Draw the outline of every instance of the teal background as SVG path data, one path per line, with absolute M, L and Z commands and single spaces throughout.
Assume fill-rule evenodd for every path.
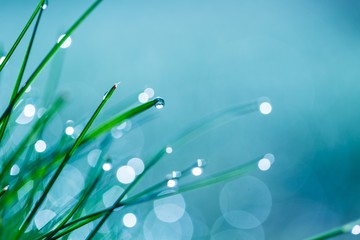
M 72 36 L 73 43 L 69 49 L 61 50 L 54 60 L 64 59 L 60 75 L 49 77 L 49 66 L 44 70 L 32 86 L 39 92 L 69 92 L 71 101 L 60 117 L 65 121 L 69 119 L 79 122 L 87 118 L 95 108 L 106 90 L 115 82 L 120 82 L 119 89 L 111 100 L 110 106 L 137 100 L 137 94 L 149 87 L 154 88 L 156 95 L 165 98 L 166 105 L 162 112 L 151 110 L 146 116 L 156 118 L 144 124 L 141 118 L 135 121 L 135 133 L 119 157 L 138 155 L 144 158 L 173 139 L 177 133 L 195 121 L 224 108 L 266 96 L 271 100 L 273 111 L 269 116 L 254 113 L 213 131 L 174 153 L 170 160 L 163 163 L 152 173 L 155 177 L 184 166 L 199 157 L 207 159 L 206 175 L 226 169 L 268 152 L 275 155 L 275 163 L 269 171 L 252 173 L 266 184 L 272 195 L 271 213 L 261 227 L 266 239 L 301 239 L 359 218 L 360 210 L 359 139 L 360 43 L 360 2 L 355 0 L 256 1 L 186 1 L 110 1 L 103 2 Z M 92 1 L 51 1 L 43 16 L 26 76 L 30 74 L 63 32 L 71 25 Z M 38 1 L 0 1 L 0 47 L 4 52 L 8 51 L 30 15 Z M 191 218 L 198 219 L 210 229 L 221 215 L 219 197 L 224 183 L 184 195 Z M 22 43 L 0 77 L 0 107 L 4 109 L 26 45 Z M 199 228 L 194 225 L 194 239 L 209 239 L 211 233 L 198 234 Z M 47 87 L 47 81 L 58 78 L 57 91 Z M 243 230 L 257 239 L 262 239 L 248 230 Z M 348 239 L 356 239 L 347 235 Z

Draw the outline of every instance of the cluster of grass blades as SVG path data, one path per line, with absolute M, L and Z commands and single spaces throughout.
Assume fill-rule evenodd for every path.
M 26 99 L 25 93 L 36 79 L 39 74 L 54 56 L 65 41 L 96 8 L 103 1 L 97 0 L 91 5 L 68 30 L 63 37 L 49 51 L 27 80 L 22 84 L 25 70 L 30 57 L 33 44 L 43 11 L 49 6 L 46 0 L 41 0 L 6 56 L 1 59 L 0 74 L 10 62 L 12 55 L 32 25 L 33 30 L 8 104 L 0 118 L 0 147 L 1 153 L 0 184 L 0 239 L 55 239 L 62 238 L 67 239 L 72 232 L 92 222 L 93 226 L 87 235 L 86 239 L 100 238 L 99 230 L 115 211 L 120 211 L 129 207 L 212 185 L 218 183 L 231 180 L 244 175 L 260 167 L 259 162 L 265 159 L 271 166 L 271 161 L 262 155 L 249 161 L 244 164 L 196 181 L 190 181 L 182 184 L 178 182 L 190 175 L 201 175 L 205 163 L 201 159 L 163 180 L 152 183 L 146 188 L 134 193 L 133 189 L 137 186 L 148 172 L 163 159 L 172 152 L 172 148 L 178 149 L 210 130 L 237 119 L 246 114 L 260 111 L 264 114 L 268 114 L 271 110 L 271 105 L 267 102 L 254 101 L 227 109 L 216 113 L 194 124 L 180 133 L 170 145 L 168 143 L 145 161 L 145 165 L 142 172 L 136 175 L 132 181 L 126 184 L 124 191 L 118 195 L 111 205 L 92 212 L 88 210 L 88 204 L 93 205 L 96 191 L 104 192 L 103 188 L 106 181 L 104 174 L 108 169 L 112 160 L 106 153 L 112 143 L 109 132 L 129 119 L 151 109 L 161 109 L 165 103 L 162 98 L 155 98 L 137 106 L 125 109 L 108 120 L 95 126 L 92 125 L 119 85 L 115 83 L 105 94 L 94 112 L 76 136 L 69 137 L 72 133 L 64 133 L 56 142 L 55 147 L 42 153 L 36 147 L 47 126 L 66 103 L 66 98 L 62 95 L 50 103 L 46 103 L 47 108 L 35 116 L 30 129 L 16 146 L 9 150 L 9 137 L 17 126 L 13 123 L 17 112 L 21 105 Z M 86 152 L 93 144 L 102 149 L 97 161 L 87 173 L 84 186 L 77 195 L 75 200 L 59 209 L 54 210 L 56 214 L 48 214 L 47 221 L 40 224 L 36 222 L 36 216 L 48 202 L 49 194 L 68 165 L 70 160 L 82 152 Z M 354 222 L 329 232 L 310 239 L 323 239 L 354 230 L 359 222 Z

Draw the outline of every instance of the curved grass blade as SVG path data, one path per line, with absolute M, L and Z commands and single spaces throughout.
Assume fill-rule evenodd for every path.
M 213 128 L 222 124 L 220 121 L 225 121 L 227 122 L 243 115 L 257 110 L 257 103 L 253 102 L 251 103 L 242 105 L 219 112 L 202 121 L 190 128 L 182 134 L 180 136 L 174 143 L 175 145 L 179 146 L 184 143 L 184 139 L 192 140 L 190 139 L 201 135 L 205 131 L 210 130 L 206 128 Z M 63 226 L 64 231 L 54 237 L 55 238 L 59 238 L 69 233 L 74 230 L 83 226 L 91 222 L 109 214 L 116 208 L 120 207 L 121 200 L 136 184 L 146 172 L 156 164 L 162 157 L 166 155 L 166 148 L 163 148 L 152 158 L 145 168 L 144 172 L 137 177 L 134 181 L 125 191 L 118 199 L 118 201 L 111 207 L 89 215 L 80 218 L 68 223 Z M 235 173 L 239 173 L 239 171 L 234 170 L 226 177 L 218 176 L 216 183 L 222 179 L 227 180 L 227 178 L 234 176 Z M 192 189 L 199 184 L 197 182 L 196 185 L 188 186 L 182 189 L 188 191 Z M 106 127 L 107 131 L 112 128 L 107 128 Z M 99 135 L 101 135 L 97 133 L 94 137 Z M 116 127 L 116 124 L 112 125 Z M 199 130 L 200 127 L 202 131 Z M 91 236 L 87 237 L 90 238 Z
M 41 71 L 54 55 L 58 50 L 60 47 L 66 40 L 76 29 L 91 13 L 102 1 L 103 0 L 96 0 L 84 13 L 68 30 L 65 34 L 65 36 L 57 43 L 54 46 L 45 57 L 41 62 L 39 65 L 31 75 L 23 87 L 22 87 L 8 106 L 0 118 L 0 123 L 4 123 L 3 122 L 5 118 L 11 111 L 11 110 L 16 104 L 20 99 L 25 92 L 27 88 L 31 85 L 34 80 Z
M 160 101 L 159 98 L 153 100 L 133 108 L 123 113 L 122 113 L 97 127 L 86 135 L 83 140 L 80 144 L 80 146 L 82 146 L 91 141 L 92 141 L 101 135 L 109 131 L 114 127 L 120 124 L 124 121 L 129 119 L 145 111 L 154 106 Z M 56 156 L 55 157 L 52 153 L 43 160 L 45 161 L 49 159 L 50 159 L 55 162 L 59 161 L 65 156 L 67 151 L 69 151 L 69 147 L 66 150 L 60 153 L 56 154 Z
M 68 214 L 61 222 L 61 223 L 56 226 L 56 228 L 47 234 L 39 238 L 40 239 L 47 237 L 46 238 L 46 239 L 50 239 L 56 234 L 60 231 L 60 230 L 74 215 L 85 203 L 88 199 L 98 183 L 99 183 L 103 173 L 101 166 L 105 160 L 104 156 L 105 154 L 108 150 L 110 146 L 110 138 L 108 137 L 103 140 L 101 149 L 103 149 L 100 156 L 98 161 L 94 169 L 89 174 L 89 176 L 97 176 L 93 179 L 91 179 L 91 181 L 84 190 L 80 198 L 75 205 Z
M 127 206 L 139 204 L 146 202 L 151 201 L 158 199 L 167 197 L 181 193 L 194 190 L 205 187 L 215 184 L 227 181 L 230 181 L 235 179 L 246 174 L 251 171 L 257 169 L 258 162 L 263 156 L 251 160 L 247 163 L 242 165 L 212 176 L 206 178 L 197 182 L 189 183 L 181 187 L 176 191 L 161 195 L 157 194 L 152 194 L 151 197 L 146 197 L 146 195 L 161 186 L 165 182 L 160 182 L 137 194 L 136 195 L 118 203 L 109 208 L 102 210 L 73 221 L 65 225 L 64 224 L 65 231 L 60 235 L 55 237 L 60 237 L 66 234 L 91 222 L 96 220 L 101 217 L 113 212 L 116 208 Z M 89 239 L 93 236 L 88 235 L 87 239 Z
M 259 108 L 257 103 L 253 102 L 251 103 L 245 104 L 222 111 L 217 113 L 194 125 L 188 129 L 176 139 L 172 145 L 173 146 L 179 147 L 184 144 L 187 143 L 203 134 L 208 131 L 212 129 L 235 119 L 235 117 L 242 116 L 245 114 L 256 111 Z M 145 167 L 144 171 L 130 184 L 114 203 L 113 209 L 117 208 L 121 201 L 127 193 L 133 189 L 146 173 L 160 161 L 166 154 L 166 147 L 162 148 Z M 111 215 L 112 211 L 106 213 L 86 239 L 91 239 L 95 236 L 97 232 L 108 218 Z
M 165 194 L 153 196 L 153 194 L 150 198 L 142 197 L 151 191 L 147 190 L 142 192 L 119 203 L 116 207 L 133 205 L 145 202 L 167 197 L 185 192 L 194 190 L 205 187 L 222 182 L 226 181 L 230 181 L 242 176 L 251 171 L 257 169 L 257 165 L 259 160 L 263 159 L 263 156 L 260 157 L 256 158 L 245 164 L 237 167 L 230 170 L 227 170 L 221 173 L 208 177 L 205 179 L 196 182 L 190 183 L 180 187 L 176 190 L 174 192 L 170 192 Z
M 103 134 L 109 131 L 114 127 L 120 124 L 124 121 L 141 113 L 149 109 L 159 103 L 159 101 L 164 101 L 160 98 L 157 98 L 145 103 L 133 108 L 102 124 L 98 127 L 93 130 L 87 135 L 86 136 L 84 140 L 84 143 L 94 139 Z
M 354 221 L 341 226 L 336 228 L 320 234 L 306 239 L 309 240 L 320 240 L 329 239 L 334 237 L 339 236 L 343 234 L 351 232 L 354 227 L 360 225 L 360 219 L 358 219 Z
M 33 30 L 32 35 L 27 48 L 21 67 L 14 87 L 10 101 L 10 103 L 13 101 L 19 89 L 24 72 L 29 58 L 30 52 L 32 48 L 35 37 L 38 27 L 42 15 L 43 9 L 44 8 L 40 8 L 40 11 L 36 22 Z M 2 139 L 6 129 L 8 122 L 10 118 L 13 107 L 13 106 L 10 105 L 11 107 L 0 128 L 0 142 L 2 142 Z
M 51 118 L 63 105 L 65 101 L 63 97 L 59 97 L 54 103 L 50 109 L 44 113 L 43 117 L 38 120 L 33 127 L 31 131 L 22 141 L 17 148 L 7 160 L 3 165 L 1 170 L 0 177 L 0 181 L 3 181 L 5 173 L 9 172 L 9 171 L 11 167 L 18 158 L 19 158 L 26 148 L 26 146 L 42 128 Z
M 57 179 L 67 163 L 71 157 L 82 141 L 85 135 L 96 118 L 117 87 L 116 83 L 104 96 L 102 101 L 89 120 L 71 148 L 67 153 L 66 155 L 60 164 L 53 176 L 48 183 L 43 192 L 41 196 L 37 202 L 34 207 L 25 220 L 23 225 L 20 228 L 18 232 L 17 239 L 22 235 L 30 223 L 37 211 L 40 207 L 45 199 L 47 195 Z
M 10 58 L 17 47 L 21 41 L 26 32 L 30 26 L 34 19 L 38 13 L 38 12 L 42 10 L 42 7 L 45 1 L 46 0 L 40 0 L 39 4 L 38 4 L 28 21 L 18 37 L 3 61 L 1 65 L 0 63 L 0 73 Z

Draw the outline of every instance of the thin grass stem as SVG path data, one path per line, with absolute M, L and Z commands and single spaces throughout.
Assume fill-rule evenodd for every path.
M 60 164 L 53 176 L 50 180 L 48 184 L 46 186 L 41 196 L 37 202 L 34 207 L 25 220 L 23 225 L 20 228 L 18 232 L 17 239 L 21 236 L 28 226 L 33 218 L 37 211 L 40 207 L 45 199 L 47 195 L 57 179 L 67 163 L 71 157 L 82 141 L 85 135 L 96 118 L 106 103 L 112 95 L 115 90 L 117 86 L 116 83 L 105 95 L 102 100 L 100 104 L 91 117 L 87 123 L 77 139 Z
M 353 221 L 336 228 L 330 230 L 325 232 L 311 237 L 306 239 L 307 240 L 320 240 L 329 239 L 343 234 L 351 232 L 354 226 L 359 226 L 360 224 L 360 219 L 356 219 L 358 220 Z
M 43 9 L 44 8 L 40 8 L 40 11 L 33 30 L 24 58 L 14 87 L 10 101 L 10 103 L 13 101 L 19 89 L 24 72 L 28 61 L 29 57 L 33 44 L 38 27 L 42 15 Z M 8 123 L 10 118 L 13 106 L 9 105 L 12 108 L 9 110 L 9 114 L 7 114 L 0 128 L 0 143 L 1 143 Z
M 179 147 L 184 144 L 187 143 L 203 134 L 209 130 L 214 128 L 225 123 L 227 123 L 235 119 L 234 116 L 241 116 L 245 114 L 253 112 L 258 109 L 257 107 L 257 103 L 248 103 L 250 104 L 245 104 L 222 111 L 213 115 L 206 119 L 199 122 L 189 129 L 188 129 L 176 139 L 172 145 L 173 146 Z M 166 147 L 161 149 L 145 167 L 145 169 L 125 190 L 114 203 L 113 209 L 117 208 L 121 201 L 127 193 L 133 189 L 146 173 L 158 163 L 166 154 Z M 111 212 L 106 213 L 100 221 L 95 227 L 86 239 L 91 239 L 95 236 L 97 232 L 109 217 L 113 213 Z
M 0 174 L 0 181 L 3 181 L 5 174 L 9 171 L 11 167 L 18 158 L 19 158 L 26 148 L 26 146 L 34 137 L 41 129 L 53 116 L 63 105 L 64 103 L 64 98 L 62 97 L 57 98 L 52 106 L 48 111 L 44 113 L 43 117 L 38 120 L 35 124 L 32 129 L 22 141 L 17 148 L 7 160 L 3 165 Z
M 26 32 L 30 26 L 34 19 L 38 13 L 38 12 L 42 10 L 42 7 L 45 1 L 46 0 L 40 0 L 38 5 L 37 5 L 35 9 L 25 26 L 22 30 L 18 37 L 14 43 L 10 50 L 5 57 L 5 58 L 0 66 L 0 73 L 10 58 L 17 47 L 21 41 Z
M 102 1 L 103 0 L 96 0 L 84 13 L 68 30 L 65 34 L 65 36 L 57 43 L 54 46 L 45 57 L 41 62 L 39 65 L 31 75 L 25 84 L 18 92 L 14 98 L 8 106 L 0 118 L 0 123 L 2 123 L 7 115 L 10 114 L 11 110 L 16 104 L 20 99 L 25 92 L 27 88 L 31 85 L 37 76 L 58 50 L 60 47 L 66 40 L 77 28 L 91 13 Z

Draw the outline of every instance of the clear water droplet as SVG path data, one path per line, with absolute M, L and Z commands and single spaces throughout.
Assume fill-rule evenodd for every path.
M 66 135 L 71 136 L 75 133 L 74 122 L 72 120 L 68 120 L 66 123 L 65 133 Z
M 172 172 L 166 175 L 167 180 L 168 179 L 171 179 L 180 178 L 182 174 L 181 171 L 172 171 Z
M 72 40 L 70 36 L 66 36 L 66 34 L 63 34 L 58 38 L 57 43 L 61 43 L 59 42 L 62 41 L 63 38 L 66 37 L 65 41 L 61 44 L 60 48 L 66 49 L 66 48 L 70 47 L 70 46 L 72 42 Z
M 162 109 L 164 107 L 165 103 L 164 99 L 163 99 L 159 97 L 158 97 L 154 99 L 155 103 L 154 106 L 158 109 Z
M 0 65 L 4 62 L 5 58 L 5 56 L 1 56 L 3 57 L 0 57 Z
M 175 179 L 171 179 L 167 181 L 167 187 L 172 188 L 176 187 L 178 183 L 179 182 Z
M 197 159 L 197 167 L 204 167 L 206 165 L 206 161 L 203 159 Z
M 42 3 L 44 4 L 40 7 L 44 10 L 48 8 L 48 1 L 46 0 Z

